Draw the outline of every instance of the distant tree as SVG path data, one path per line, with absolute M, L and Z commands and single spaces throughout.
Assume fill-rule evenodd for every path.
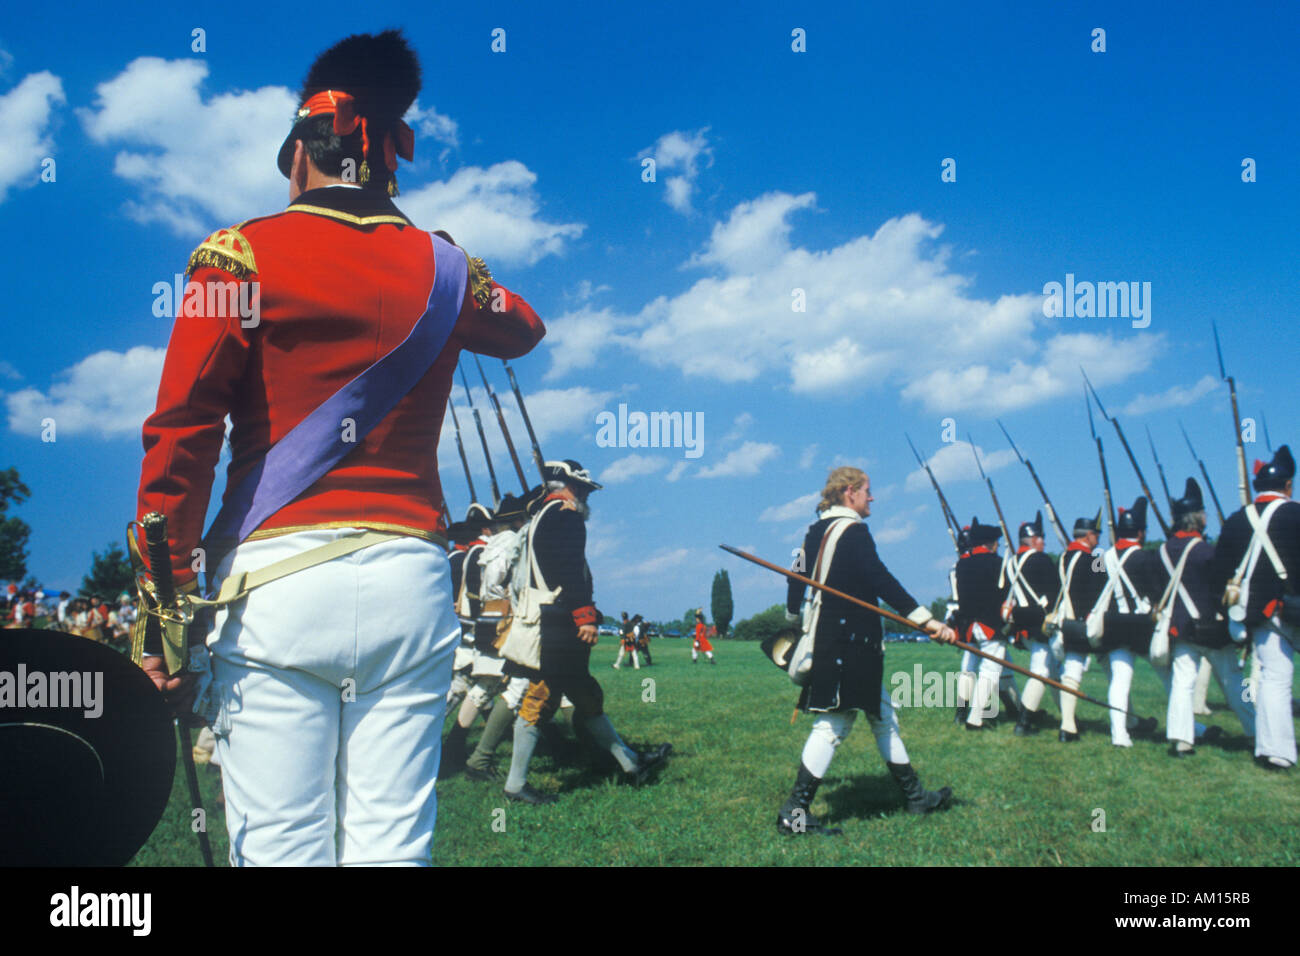
M 6 516 L 10 503 L 18 504 L 30 498 L 30 490 L 21 480 L 17 470 L 12 467 L 0 472 L 0 580 L 19 580 L 27 573 L 26 560 L 28 556 L 26 548 L 31 528 L 19 518 Z
M 944 620 L 947 614 L 948 598 L 940 597 L 935 599 L 930 603 L 929 608 L 931 615 L 940 621 Z
M 106 600 L 115 599 L 122 591 L 130 591 L 134 584 L 135 577 L 121 545 L 110 541 L 104 553 L 94 552 L 92 556 L 92 566 L 89 574 L 84 577 L 79 594 L 86 597 L 97 594 Z
M 795 626 L 786 620 L 785 604 L 777 604 L 749 618 L 738 622 L 733 630 L 732 637 L 737 640 L 762 641 L 782 630 Z
M 711 606 L 712 614 L 717 631 L 720 636 L 726 636 L 730 625 L 734 610 L 731 588 L 726 569 L 716 572 L 712 585 Z

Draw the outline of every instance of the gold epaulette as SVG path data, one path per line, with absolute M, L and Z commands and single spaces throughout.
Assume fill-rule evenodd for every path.
M 244 279 L 257 270 L 251 245 L 236 226 L 214 232 L 192 253 L 187 264 L 186 275 L 191 275 L 197 268 L 205 266 L 217 268 L 227 272 L 239 279 Z
M 482 258 L 467 256 L 469 267 L 469 272 L 471 287 L 471 292 L 479 307 L 484 309 L 488 306 L 491 296 L 492 274 Z

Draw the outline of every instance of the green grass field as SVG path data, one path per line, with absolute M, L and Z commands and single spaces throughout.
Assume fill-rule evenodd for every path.
M 749 643 L 716 642 L 717 665 L 691 664 L 688 641 L 660 640 L 653 645 L 654 668 L 610 670 L 618 644 L 607 637 L 593 655 L 593 671 L 606 691 L 606 708 L 620 731 L 633 746 L 670 741 L 676 752 L 657 782 L 636 790 L 621 786 L 583 760 L 558 762 L 544 753 L 534 759 L 530 782 L 561 797 L 553 806 L 533 807 L 506 802 L 499 787 L 471 782 L 459 774 L 439 783 L 439 818 L 433 858 L 438 865 L 716 865 L 1027 865 L 1292 866 L 1300 864 L 1300 776 L 1260 771 L 1216 684 L 1209 693 L 1214 715 L 1201 720 L 1225 728 L 1225 737 L 1181 761 L 1166 756 L 1164 693 L 1148 663 L 1138 664 L 1132 706 L 1159 719 L 1159 740 L 1137 739 L 1129 751 L 1110 746 L 1106 711 L 1080 702 L 1081 743 L 1062 746 L 1053 731 L 1018 739 L 1007 722 L 976 735 L 954 726 L 950 708 L 900 709 L 903 738 L 926 786 L 951 785 L 957 795 L 952 810 L 920 819 L 908 814 L 863 718 L 840 749 L 812 809 L 846 831 L 840 838 L 779 836 L 774 827 L 775 812 L 788 793 L 812 719 L 804 715 L 789 723 L 797 689 Z M 138 865 L 199 865 L 180 767 L 170 807 L 154 835 L 133 861 Z M 884 677 L 919 663 L 927 670 L 957 669 L 959 652 L 929 644 L 890 644 Z M 212 809 L 217 777 L 199 768 L 217 860 L 226 858 L 224 820 Z M 1083 692 L 1105 699 L 1105 670 L 1094 661 L 1084 680 Z M 646 679 L 653 679 L 653 702 L 644 700 Z M 510 755 L 508 742 L 498 752 L 504 765 Z M 1054 699 L 1045 698 L 1050 713 L 1058 715 Z

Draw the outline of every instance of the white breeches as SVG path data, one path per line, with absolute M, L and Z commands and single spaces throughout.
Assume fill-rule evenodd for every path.
M 218 611 L 208 643 L 213 655 L 212 723 L 223 774 L 232 865 L 429 865 L 436 814 L 435 784 L 452 659 L 461 631 L 453 612 L 447 558 L 436 544 L 403 536 L 263 585 L 239 603 Z M 293 533 L 243 544 L 221 564 L 222 574 L 254 570 L 344 536 L 351 528 Z
M 1281 758 L 1293 765 L 1297 762 L 1297 750 L 1291 705 L 1294 670 L 1293 658 L 1295 634 L 1293 628 L 1291 638 L 1270 623 L 1253 629 L 1254 654 L 1258 661 L 1259 675 L 1255 704 L 1256 716 L 1256 756 Z
M 1167 717 L 1167 739 L 1193 745 L 1196 734 L 1196 725 L 1194 715 L 1194 700 L 1202 658 L 1208 661 L 1229 705 L 1239 720 L 1247 737 L 1256 735 L 1255 707 L 1247 698 L 1246 684 L 1237 665 L 1237 647 L 1233 645 L 1211 650 L 1179 642 L 1175 644 L 1171 661 L 1172 676 Z
M 802 763 L 819 779 L 825 776 L 836 750 L 852 730 L 857 711 L 818 714 L 803 751 Z M 882 689 L 880 708 L 881 718 L 868 718 L 879 751 L 887 763 L 908 763 L 909 759 L 899 731 L 899 724 L 888 693 Z

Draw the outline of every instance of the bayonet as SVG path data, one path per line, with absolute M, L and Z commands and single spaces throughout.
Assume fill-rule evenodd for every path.
M 1197 454 L 1184 427 L 1180 421 L 1180 428 L 1192 456 L 1197 462 L 1201 473 L 1212 498 L 1221 526 L 1225 520 L 1224 513 L 1204 463 Z
M 449 397 L 448 406 L 451 411 L 454 425 L 456 444 L 466 477 L 472 503 L 478 500 L 474 487 L 461 435 L 460 427 L 453 403 Z
M 958 543 L 958 533 L 960 529 L 960 525 L 952 512 L 944 495 L 928 463 L 923 460 L 909 436 L 905 433 L 905 437 L 918 463 L 926 472 L 939 499 L 947 528 L 956 550 L 960 555 L 960 547 Z
M 1043 500 L 1049 519 L 1061 540 L 1063 546 L 1068 547 L 1071 539 L 1058 516 L 1031 462 L 1023 456 L 1002 423 L 998 420 L 997 422 L 1021 463 L 1026 466 Z
M 1216 322 L 1211 321 L 1221 379 L 1225 381 L 1229 387 L 1235 432 L 1236 451 L 1238 463 L 1238 482 L 1239 494 L 1243 508 L 1250 503 L 1250 476 L 1245 456 L 1238 402 L 1234 378 L 1226 374 Z
M 1111 493 L 1107 467 L 1104 456 L 1103 444 L 1095 429 L 1095 425 L 1091 409 L 1091 402 L 1085 387 L 1085 402 L 1087 407 L 1090 432 L 1097 449 L 1103 482 L 1103 488 L 1109 537 L 1112 543 L 1116 540 L 1116 517 Z
M 506 369 L 514 395 L 531 442 L 533 457 L 540 476 L 544 481 L 545 469 L 544 464 L 545 460 L 540 449 L 539 443 L 529 417 L 523 397 L 512 368 L 507 361 L 503 359 L 503 364 Z
M 486 378 L 484 371 L 477 355 L 475 355 L 474 359 L 487 393 L 493 405 L 500 428 L 524 494 L 528 493 L 528 485 L 515 448 L 507 427 L 499 399 Z
M 1172 498 L 1163 468 L 1159 460 L 1158 456 L 1149 427 L 1147 425 L 1146 430 L 1151 452 L 1157 468 L 1161 483 L 1167 502 L 1172 510 Z
M 1081 367 L 1086 385 L 1103 416 L 1109 420 L 1114 427 L 1129 460 L 1137 476 L 1144 495 L 1148 500 L 1151 510 L 1162 530 L 1163 535 L 1168 538 L 1170 534 L 1169 527 L 1159 510 L 1154 496 L 1151 491 L 1121 428 L 1117 419 L 1107 413 L 1089 379 Z
M 484 431 L 479 413 L 474 404 L 463 368 L 458 364 L 458 369 L 461 375 L 463 387 L 475 421 L 487 464 L 494 501 L 494 507 L 499 507 L 501 498 Z

